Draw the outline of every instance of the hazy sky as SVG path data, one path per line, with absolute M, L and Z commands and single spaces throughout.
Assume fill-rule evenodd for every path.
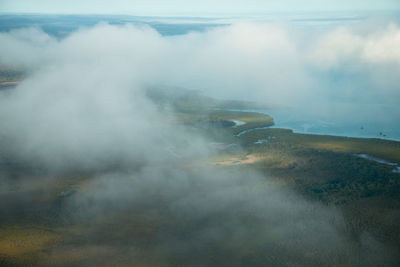
M 400 10 L 400 1 L 398 0 L 324 0 L 302 0 L 304 1 L 292 0 L 269 1 L 261 0 L 204 0 L 200 1 L 194 0 L 145 0 L 71 0 L 67 1 L 63 0 L 0 0 L 0 12 L 27 12 L 50 13 L 110 13 L 127 14 L 146 15 L 169 14 L 191 14 L 248 13 L 278 12 L 287 11 L 334 11 L 357 10 Z

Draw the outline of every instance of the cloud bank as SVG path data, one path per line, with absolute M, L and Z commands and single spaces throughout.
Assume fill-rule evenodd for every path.
M 354 114 L 354 107 L 342 108 L 349 103 L 357 103 L 358 113 L 366 117 L 379 117 L 389 109 L 395 109 L 391 102 L 395 99 L 399 99 L 399 86 L 400 58 L 398 48 L 400 30 L 396 24 L 384 24 L 369 31 L 346 27 L 342 27 L 316 34 L 310 34 L 287 25 L 267 24 L 237 23 L 226 27 L 218 27 L 203 33 L 191 33 L 183 36 L 163 37 L 149 27 L 126 26 L 118 27 L 102 24 L 90 29 L 83 29 L 61 41 L 56 41 L 38 29 L 23 29 L 1 34 L 2 46 L 0 62 L 4 64 L 16 64 L 26 66 L 31 69 L 48 68 L 61 64 L 89 64 L 103 65 L 119 72 L 118 80 L 136 79 L 143 84 L 171 85 L 203 90 L 207 94 L 221 98 L 248 99 L 313 111 L 318 109 L 326 116 L 331 116 L 332 109 L 341 110 L 341 118 L 347 118 L 347 113 Z M 315 104 L 309 102 L 310 97 L 314 99 Z

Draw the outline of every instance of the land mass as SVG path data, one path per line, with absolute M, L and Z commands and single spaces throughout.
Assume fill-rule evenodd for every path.
M 147 94 L 158 106 L 169 114 L 170 122 L 196 132 L 208 139 L 216 154 L 209 158 L 199 158 L 197 162 L 187 164 L 208 164 L 233 171 L 255 170 L 265 175 L 265 183 L 296 192 L 310 201 L 341 210 L 344 215 L 345 222 L 344 235 L 357 244 L 366 231 L 396 253 L 400 250 L 400 174 L 397 168 L 400 164 L 400 142 L 378 139 L 353 138 L 319 135 L 294 134 L 290 129 L 268 128 L 274 124 L 273 117 L 255 112 L 228 111 L 229 108 L 248 107 L 253 103 L 236 101 L 221 101 L 203 96 L 197 92 L 179 92 L 174 97 L 151 90 Z M 116 210 L 91 222 L 79 223 L 67 220 L 61 214 L 66 200 L 87 190 L 87 184 L 103 170 L 69 172 L 55 179 L 24 162 L 19 162 L 3 151 L 0 158 L 0 169 L 2 180 L 0 195 L 0 265 L 34 265 L 40 263 L 55 265 L 69 265 L 94 263 L 113 264 L 117 259 L 125 263 L 134 259 L 126 258 L 129 253 L 119 251 L 116 244 L 130 240 L 143 250 L 139 254 L 139 259 L 146 258 L 147 248 L 155 246 L 149 241 L 165 228 L 180 232 L 180 221 L 158 220 L 145 213 L 128 213 Z M 140 264 L 135 253 L 135 264 L 172 265 L 174 262 L 165 263 L 144 261 Z M 117 220 L 118 229 L 109 232 L 108 225 L 114 225 Z M 390 255 L 389 265 L 397 262 Z M 102 232 L 91 231 L 93 225 Z M 283 258 L 274 263 L 285 264 Z

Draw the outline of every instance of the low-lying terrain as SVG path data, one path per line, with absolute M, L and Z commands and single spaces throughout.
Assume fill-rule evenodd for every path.
M 194 180 L 189 184 L 183 182 L 177 195 L 166 194 L 171 184 L 160 186 L 154 184 L 155 189 L 146 188 L 146 198 L 135 199 L 135 194 L 140 194 L 135 181 L 122 175 L 127 170 L 117 165 L 98 170 L 70 170 L 62 172 L 47 172 L 28 162 L 20 162 L 5 150 L 0 153 L 0 265 L 53 265 L 166 266 L 245 265 L 259 266 L 266 265 L 337 266 L 374 265 L 378 263 L 389 266 L 397 265 L 400 246 L 400 174 L 400 142 L 377 139 L 362 139 L 330 136 L 297 134 L 287 129 L 267 128 L 275 123 L 270 116 L 254 112 L 231 111 L 213 108 L 169 109 L 170 123 L 195 131 L 208 140 L 214 152 L 210 157 L 177 161 L 176 170 L 189 173 Z M 232 179 L 237 176 L 245 177 L 254 171 L 264 177 L 247 185 L 249 191 L 237 191 L 249 202 L 255 201 L 253 195 L 268 197 L 277 191 L 294 192 L 293 201 L 314 203 L 306 208 L 278 210 L 265 206 L 266 213 L 277 215 L 278 225 L 292 222 L 295 232 L 282 240 L 273 217 L 259 215 L 265 208 L 248 209 L 254 204 L 241 207 L 240 203 L 204 211 L 196 201 L 195 209 L 182 212 L 178 205 L 191 205 L 191 199 L 214 202 L 215 207 L 227 201 L 219 186 L 237 188 L 229 182 L 211 182 L 212 187 L 203 185 L 197 172 L 201 168 L 217 172 L 232 173 Z M 335 210 L 339 215 L 318 215 L 318 219 L 335 226 L 349 246 L 340 248 L 333 255 L 319 243 L 303 245 L 305 235 L 310 235 L 310 243 L 314 237 L 296 222 L 311 224 L 324 207 Z M 133 195 L 124 201 L 124 205 L 116 201 L 118 194 L 110 196 L 106 189 L 100 198 L 91 193 L 94 186 L 102 193 L 102 184 L 96 181 L 105 177 L 117 169 L 122 177 L 114 177 L 111 185 L 120 185 Z M 210 199 L 210 192 L 218 189 L 214 199 Z M 282 213 L 288 213 L 286 219 L 278 220 Z M 96 202 L 103 202 L 101 211 Z M 327 242 L 331 242 L 327 228 Z M 239 231 L 236 236 L 227 233 Z M 142 170 L 140 164 L 133 169 Z M 196 195 L 188 197 L 183 192 Z M 179 199 L 186 199 L 182 204 Z

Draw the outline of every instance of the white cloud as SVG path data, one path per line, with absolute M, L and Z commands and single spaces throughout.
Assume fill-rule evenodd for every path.
M 340 66 L 342 64 L 361 64 L 365 63 L 372 64 L 400 64 L 400 30 L 395 24 L 390 24 L 382 31 L 374 32 L 363 35 L 352 32 L 349 28 L 342 27 L 328 33 L 317 42 L 312 55 L 315 61 L 322 66 L 329 67 Z
M 392 24 L 382 31 L 360 34 L 344 27 L 313 37 L 277 24 L 238 23 L 230 26 L 215 28 L 203 33 L 192 33 L 180 36 L 164 37 L 149 27 L 100 25 L 80 30 L 59 42 L 37 29 L 25 29 L 0 34 L 0 64 L 11 64 L 24 65 L 31 74 L 18 88 L 14 94 L 2 100 L 1 112 L 3 117 L 14 113 L 13 120 L 6 121 L 11 134 L 32 151 L 39 152 L 43 142 L 51 141 L 52 145 L 61 149 L 64 144 L 70 144 L 68 149 L 76 152 L 81 147 L 98 155 L 99 144 L 107 144 L 114 149 L 125 149 L 114 145 L 114 141 L 129 139 L 131 128 L 125 126 L 132 122 L 144 125 L 133 129 L 151 129 L 147 122 L 158 116 L 142 93 L 142 88 L 148 85 L 171 85 L 203 90 L 207 94 L 223 98 L 256 100 L 262 102 L 298 107 L 300 111 L 347 119 L 352 116 L 374 117 L 382 114 L 380 107 L 385 105 L 385 114 L 389 108 L 393 121 L 399 117 L 394 105 L 399 98 L 399 28 Z M 147 110 L 146 116 L 138 115 L 137 109 Z M 332 68 L 336 73 L 334 77 L 330 73 Z
M 361 57 L 366 61 L 372 63 L 377 63 L 388 64 L 395 63 L 400 65 L 400 29 L 395 25 L 391 23 L 386 30 L 386 31 L 373 34 L 364 39 L 364 45 L 362 48 L 362 53 Z

